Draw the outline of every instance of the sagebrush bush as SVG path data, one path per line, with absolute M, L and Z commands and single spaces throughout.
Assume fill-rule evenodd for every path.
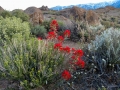
M 110 28 L 111 27 L 110 22 L 111 21 L 101 21 L 101 24 L 105 26 L 105 28 Z
M 93 89 L 97 90 L 108 89 L 114 89 L 118 90 L 120 87 L 120 72 L 119 74 L 120 68 L 120 30 L 114 29 L 115 28 L 110 28 L 101 33 L 101 35 L 97 35 L 95 39 L 96 40 L 91 41 L 91 43 L 87 45 L 86 46 L 83 50 L 84 52 L 84 56 L 82 57 L 85 62 L 85 68 L 83 69 L 77 68 L 77 69 L 73 71 L 73 76 L 71 80 L 64 82 L 64 84 L 59 87 L 63 89 L 74 90 L 88 90 Z
M 2 18 L 1 16 L 0 21 L 0 39 L 5 40 L 9 40 L 13 38 L 20 38 L 24 37 L 28 38 L 30 33 L 30 27 L 28 22 L 21 22 L 23 21 L 19 18 L 14 17 L 10 17 Z
M 37 87 L 49 84 L 52 82 L 54 82 L 56 76 L 59 72 L 60 68 L 60 64 L 61 66 L 64 59 L 63 55 L 58 52 L 59 51 L 53 50 L 53 44 L 47 41 L 40 40 L 35 38 L 31 38 L 28 40 L 21 39 L 15 38 L 16 39 L 12 39 L 12 41 L 8 44 L 4 45 L 4 47 L 0 47 L 0 62 L 2 69 L 0 68 L 1 73 L 6 79 L 15 80 L 19 82 L 20 84 L 20 86 L 24 86 L 25 90 L 31 88 Z
M 29 22 L 29 16 L 25 13 L 24 12 L 24 11 L 17 9 L 11 12 L 13 14 L 11 15 L 21 19 L 22 21 L 26 21 Z
M 46 28 L 44 26 L 40 25 L 36 25 L 32 27 L 31 32 L 32 34 L 36 36 L 45 37 L 45 35 L 47 32 Z
M 4 18 L 8 17 L 12 17 L 12 15 L 10 11 L 5 10 L 1 12 L 0 15 L 1 16 Z
M 108 29 L 103 32 L 102 33 L 101 35 L 97 35 L 94 41 L 93 41 L 89 44 L 88 45 L 88 49 L 91 54 L 91 58 L 92 56 L 94 57 L 92 62 L 97 65 L 98 70 L 102 71 L 101 72 L 101 73 L 107 69 L 109 69 L 109 66 L 112 66 L 114 69 L 115 65 L 120 65 L 120 56 L 119 58 L 120 54 L 120 30 L 114 29 L 115 28 L 110 28 Z

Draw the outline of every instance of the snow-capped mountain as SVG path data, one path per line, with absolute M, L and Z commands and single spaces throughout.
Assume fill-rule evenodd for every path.
M 95 3 L 81 4 L 76 5 L 64 6 L 57 6 L 50 8 L 53 10 L 61 10 L 66 8 L 70 8 L 74 6 L 77 6 L 88 10 L 93 9 L 95 9 L 107 6 L 112 6 L 118 8 L 120 8 L 120 0 L 114 0 L 116 1 L 107 2 Z

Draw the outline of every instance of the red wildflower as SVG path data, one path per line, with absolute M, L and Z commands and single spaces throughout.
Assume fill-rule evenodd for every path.
M 64 33 L 64 37 L 70 37 L 70 30 L 65 30 Z
M 52 31 L 48 32 L 47 40 L 48 39 L 54 39 L 56 37 L 56 33 L 53 31 Z
M 53 31 L 57 31 L 58 29 L 58 22 L 56 20 L 52 20 L 50 24 L 50 30 Z
M 74 56 L 70 57 L 74 60 L 76 59 L 76 56 L 72 55 Z
M 62 50 L 67 53 L 70 53 L 70 47 L 66 46 L 67 47 L 63 47 Z
M 41 37 L 37 37 L 38 40 L 42 40 L 42 38 Z
M 57 40 L 58 38 L 58 41 L 63 42 L 64 40 L 63 36 L 58 36 Z
M 62 73 L 62 78 L 66 79 L 64 80 L 69 80 L 71 77 L 71 75 L 69 71 L 68 70 L 64 70 Z
M 54 45 L 54 49 L 60 49 L 62 46 L 62 44 L 60 43 L 55 43 Z
M 76 63 L 75 61 L 75 65 L 80 66 L 82 68 L 86 67 L 85 66 L 85 62 L 80 58 L 79 57 Z
M 77 49 L 73 48 L 70 50 L 74 52 L 74 51 Z
M 77 56 L 81 56 L 79 57 L 83 56 L 83 52 L 80 48 L 79 50 L 75 50 L 75 52 L 73 54 Z

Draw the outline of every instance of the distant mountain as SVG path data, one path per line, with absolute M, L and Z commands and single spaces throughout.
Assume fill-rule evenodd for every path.
M 74 6 L 79 6 L 77 7 L 83 8 L 89 10 L 97 9 L 103 7 L 108 6 L 112 6 L 116 8 L 120 8 L 120 0 L 117 0 L 108 2 L 95 3 L 81 4 L 76 5 L 64 6 L 56 6 L 49 9 L 55 10 L 59 10 L 58 11 L 66 8 L 70 8 Z

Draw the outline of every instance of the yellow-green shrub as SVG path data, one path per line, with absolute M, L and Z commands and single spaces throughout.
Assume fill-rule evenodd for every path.
M 41 86 L 47 84 L 51 84 L 49 83 L 54 82 L 54 78 L 59 72 L 59 67 L 64 59 L 63 55 L 57 51 L 53 49 L 53 44 L 49 42 L 40 40 L 38 40 L 35 38 L 31 38 L 28 40 L 20 39 L 16 38 L 18 39 L 12 39 L 12 41 L 8 44 L 4 45 L 4 48 L 0 47 L 0 62 L 1 66 L 3 69 L 0 68 L 1 73 L 7 80 L 7 78 L 11 80 L 15 80 L 19 82 L 21 86 L 24 86 L 25 90 L 27 89 L 36 87 Z
M 26 37 L 27 38 L 29 36 L 30 32 L 30 27 L 28 22 L 21 22 L 23 21 L 19 18 L 13 17 L 8 17 L 4 18 L 0 17 L 0 39 L 5 40 L 11 40 L 9 39 L 16 37 L 14 38 L 18 37 L 18 38 L 22 37 Z

